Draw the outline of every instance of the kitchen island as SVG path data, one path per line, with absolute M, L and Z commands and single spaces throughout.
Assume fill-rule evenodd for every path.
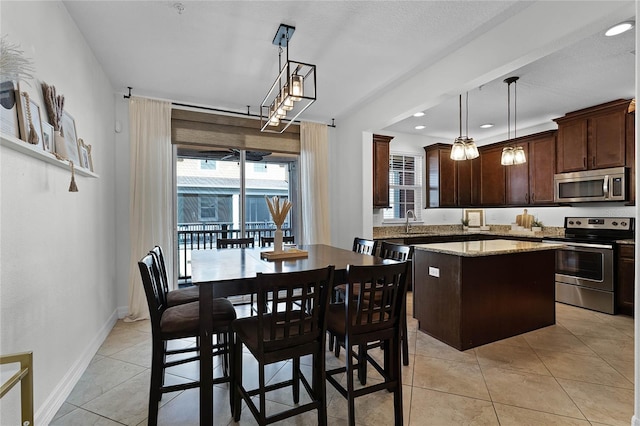
M 495 240 L 453 242 L 415 245 L 413 264 L 414 284 L 414 316 L 419 322 L 420 330 L 459 350 L 464 350 L 551 325 L 555 324 L 555 249 L 563 246 L 558 244 L 524 241 L 493 239 Z

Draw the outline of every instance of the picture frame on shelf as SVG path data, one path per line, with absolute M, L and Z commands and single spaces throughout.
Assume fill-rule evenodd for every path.
M 20 139 L 28 143 L 30 127 L 32 125 L 38 140 L 37 144 L 30 144 L 35 148 L 43 149 L 42 122 L 39 105 L 29 96 L 27 92 L 19 91 L 19 96 L 17 96 L 18 118 L 20 133 Z
M 93 167 L 91 158 L 90 153 L 90 149 L 91 149 L 90 145 L 86 145 L 81 137 L 78 141 L 80 161 L 80 166 L 88 170 L 93 171 Z
M 80 166 L 80 156 L 79 151 L 77 134 L 76 132 L 75 121 L 71 115 L 67 112 L 63 111 L 62 121 L 61 125 L 67 153 L 67 159 L 71 161 L 76 165 Z
M 53 154 L 55 151 L 54 130 L 53 126 L 43 120 L 41 123 L 42 127 L 43 144 L 43 148 L 45 151 Z
M 484 217 L 484 209 L 464 209 L 464 217 L 468 222 L 468 228 L 479 228 L 485 226 Z
M 20 137 L 18 117 L 17 100 L 18 87 L 16 81 L 4 81 L 0 83 L 0 132 L 3 134 L 18 138 Z

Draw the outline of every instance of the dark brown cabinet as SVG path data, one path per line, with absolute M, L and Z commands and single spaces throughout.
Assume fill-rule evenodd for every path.
M 424 147 L 426 160 L 426 180 L 427 194 L 426 207 L 448 207 L 471 206 L 475 204 L 475 196 L 473 186 L 473 171 L 477 164 L 477 159 L 471 160 L 455 161 L 450 159 L 451 145 L 447 144 L 436 144 Z
M 557 158 L 557 173 L 626 166 L 626 122 L 630 100 L 617 100 L 605 104 L 569 113 L 562 117 L 554 120 L 558 125 Z
M 501 159 L 503 144 L 497 145 L 492 145 L 479 148 L 479 165 L 478 178 L 479 204 L 485 206 L 505 205 L 506 201 L 506 172 L 505 167 L 501 165 Z
M 385 208 L 389 207 L 389 145 L 393 137 L 373 134 L 373 208 Z
M 519 146 L 522 146 L 527 157 L 527 163 L 505 167 L 506 177 L 506 205 L 512 205 L 552 204 L 554 200 L 553 178 L 555 173 L 556 147 L 556 131 L 548 131 L 516 139 L 509 143 Z
M 618 313 L 633 316 L 634 312 L 635 270 L 635 245 L 631 244 L 623 244 L 618 246 L 618 267 L 616 285 L 616 307 Z
M 635 150 L 635 102 L 633 105 L 633 111 L 627 114 L 626 125 L 626 164 L 629 170 L 628 190 L 629 198 L 628 204 L 635 205 L 636 179 Z

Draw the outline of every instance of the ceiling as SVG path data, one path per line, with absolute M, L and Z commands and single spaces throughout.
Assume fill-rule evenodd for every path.
M 532 2 L 512 1 L 157 1 L 64 1 L 66 7 L 101 64 L 116 91 L 126 93 L 128 85 L 133 88 L 133 94 L 246 113 L 259 114 L 259 106 L 278 73 L 278 49 L 272 41 L 280 22 L 297 27 L 289 48 L 290 59 L 317 65 L 317 99 L 301 117 L 307 120 L 329 123 L 335 118 L 338 126 L 341 118 L 408 76 L 434 63 L 451 51 L 462 46 L 527 7 Z M 481 142 L 507 133 L 507 86 L 502 79 L 517 74 L 517 129 L 539 126 L 564 113 L 619 98 L 633 98 L 635 92 L 635 29 L 616 37 L 602 37 L 605 28 L 593 28 L 592 34 L 572 45 L 469 91 L 469 136 Z M 422 135 L 450 143 L 458 134 L 458 93 L 451 93 L 449 99 L 428 110 L 423 118 L 408 117 L 387 127 L 386 131 Z M 496 126 L 485 131 L 477 126 L 488 121 Z M 425 130 L 414 130 L 418 123 L 426 126 Z

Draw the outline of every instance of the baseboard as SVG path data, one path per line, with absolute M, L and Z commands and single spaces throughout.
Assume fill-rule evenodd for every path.
M 123 319 L 128 315 L 129 311 L 129 310 L 128 306 L 122 306 L 117 308 L 117 315 L 118 319 Z
M 35 414 L 34 419 L 34 424 L 39 425 L 48 425 L 66 400 L 102 344 L 111 331 L 118 318 L 116 309 L 107 320 L 95 337 L 64 376 Z

